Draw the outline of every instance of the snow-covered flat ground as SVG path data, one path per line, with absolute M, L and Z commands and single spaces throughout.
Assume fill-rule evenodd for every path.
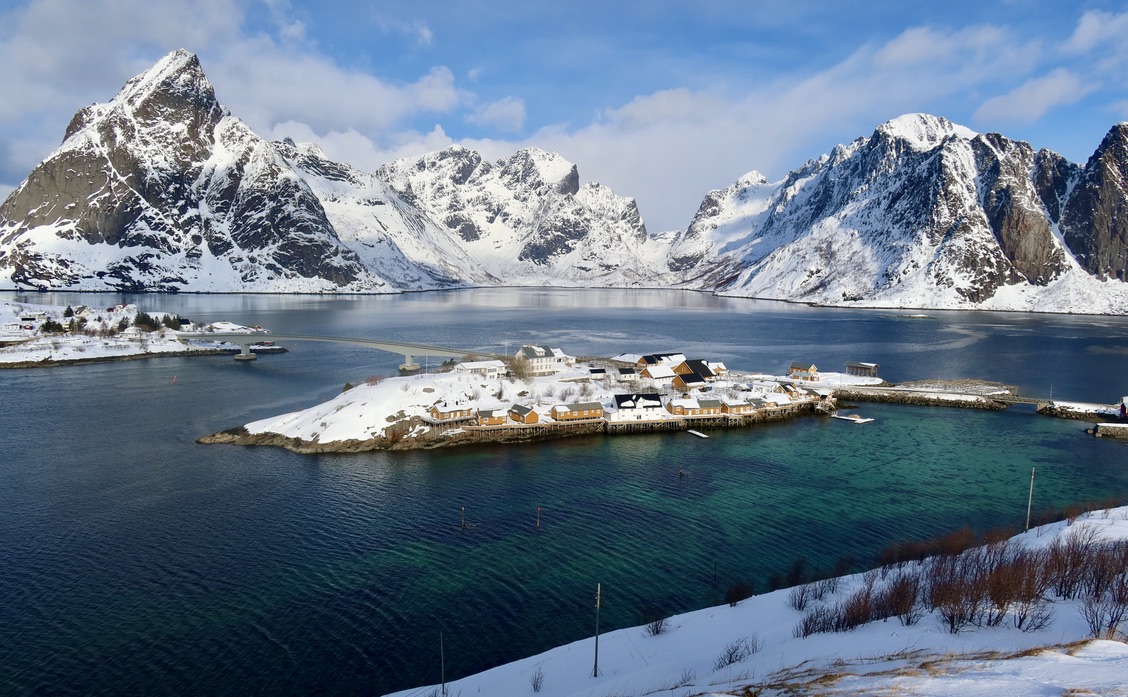
M 199 338 L 185 338 L 166 328 L 144 332 L 134 325 L 138 312 L 136 305 L 117 305 L 108 308 L 66 307 L 5 301 L 0 304 L 0 364 L 53 363 L 106 360 L 153 355 L 201 352 L 213 352 L 217 349 L 238 349 L 235 345 L 207 340 L 207 332 L 199 328 Z M 63 333 L 49 333 L 42 330 L 45 322 L 54 322 L 68 329 L 72 321 L 76 323 L 76 330 Z M 238 325 L 223 323 L 222 331 L 250 330 Z M 149 315 L 162 321 L 169 313 L 157 312 Z
M 592 677 L 596 642 L 589 638 L 446 684 L 448 695 L 541 695 L 545 697 L 682 697 L 688 695 L 926 695 L 934 697 L 977 697 L 1128 694 L 1128 645 L 1120 641 L 1088 640 L 1090 630 L 1080 614 L 1081 601 L 1054 599 L 1050 625 L 1037 631 L 1022 632 L 1005 620 L 999 628 L 969 627 L 957 634 L 949 633 L 935 613 L 927 613 L 914 625 L 904 626 L 895 618 L 870 623 L 849 632 L 816 634 L 798 639 L 793 632 L 804 613 L 789 607 L 787 588 L 745 600 L 734 606 L 722 605 L 669 618 L 664 632 L 654 636 L 643 626 L 609 632 L 599 637 L 599 677 Z M 1091 533 L 1099 540 L 1128 540 L 1128 507 L 1120 507 L 1033 529 L 1011 540 L 1030 549 L 1045 548 L 1058 537 Z M 842 578 L 837 592 L 823 600 L 828 603 L 843 599 L 866 582 L 864 573 Z M 442 694 L 439 686 L 433 685 L 395 693 L 396 697 L 418 697 Z M 723 666 L 733 646 L 759 647 L 757 651 Z M 603 588 L 604 602 L 612 602 L 613 589 Z M 532 688 L 539 678 L 539 693 Z

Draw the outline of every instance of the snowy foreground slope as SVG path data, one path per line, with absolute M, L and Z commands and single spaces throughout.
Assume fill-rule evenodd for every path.
M 781 590 L 744 600 L 736 606 L 718 606 L 668 618 L 665 630 L 654 636 L 640 626 L 607 633 L 599 637 L 599 677 L 593 677 L 594 639 L 582 640 L 471 676 L 447 682 L 448 695 L 529 695 L 539 679 L 539 696 L 554 697 L 729 695 L 843 695 L 906 694 L 942 697 L 982 697 L 1087 694 L 1128 695 L 1128 645 L 1120 641 L 1092 640 L 1078 600 L 1054 600 L 1049 626 L 1029 633 L 1013 628 L 1013 616 L 997 627 L 972 627 L 950 634 L 933 611 L 906 627 L 895 618 L 870 623 L 848 632 L 817 634 L 797 639 L 793 632 L 804 614 L 788 606 L 792 590 Z M 1038 527 L 1010 540 L 1011 549 L 1043 550 L 1072 538 L 1097 541 L 1128 540 L 1128 506 L 1085 514 L 1072 521 Z M 821 601 L 828 604 L 841 600 L 866 584 L 866 574 L 842 577 L 837 591 Z M 395 692 L 396 697 L 418 697 L 443 694 L 438 685 Z M 728 663 L 745 652 L 732 650 L 745 645 L 759 650 Z

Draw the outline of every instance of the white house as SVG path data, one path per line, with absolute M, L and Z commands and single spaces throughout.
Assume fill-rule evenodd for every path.
M 507 371 L 505 364 L 502 361 L 496 360 L 473 361 L 462 362 L 454 366 L 452 371 L 457 373 L 482 375 L 488 378 L 496 378 L 503 377 Z
M 531 375 L 551 375 L 574 365 L 575 358 L 566 354 L 562 350 L 544 347 L 534 344 L 525 344 L 516 353 L 514 358 L 528 361 Z
M 667 418 L 667 413 L 663 406 L 660 396 L 656 393 L 648 393 L 646 394 L 618 394 L 614 395 L 616 410 L 608 415 L 607 420 L 617 422 L 657 420 Z

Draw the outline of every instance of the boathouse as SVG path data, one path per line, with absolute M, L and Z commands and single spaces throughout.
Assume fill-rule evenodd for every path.
M 504 425 L 508 423 L 508 414 L 503 410 L 486 410 L 478 409 L 478 424 L 481 426 L 491 426 Z
M 639 374 L 641 377 L 651 379 L 656 386 L 668 385 L 672 383 L 676 375 L 670 365 L 658 365 L 648 366 L 642 369 Z
M 694 374 L 699 376 L 706 381 L 712 381 L 716 377 L 714 372 L 706 361 L 699 359 L 687 360 L 683 361 L 674 367 L 674 372 L 680 375 L 689 375 Z
M 578 403 L 557 405 L 553 406 L 550 413 L 553 419 L 557 421 L 572 421 L 602 418 L 604 413 L 602 404 L 597 402 L 588 402 L 584 403 Z
M 699 374 L 692 372 L 683 374 L 676 374 L 671 381 L 674 388 L 688 390 L 696 388 L 702 388 L 706 386 L 706 378 Z
M 466 420 L 474 418 L 474 411 L 469 405 L 459 404 L 450 404 L 443 402 L 431 406 L 429 409 L 429 416 L 433 423 L 449 423 Z
M 539 414 L 533 408 L 518 404 L 514 404 L 509 409 L 507 414 L 509 418 L 518 423 L 527 424 L 525 425 L 539 423 Z
M 722 413 L 736 415 L 740 415 L 753 413 L 756 409 L 755 404 L 750 400 L 739 400 L 727 398 L 721 400 L 721 409 Z

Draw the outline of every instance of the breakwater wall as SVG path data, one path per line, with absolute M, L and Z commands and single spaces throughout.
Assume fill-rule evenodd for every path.
M 871 402 L 931 406 L 938 406 L 993 410 L 1003 410 L 1008 405 L 985 396 L 963 395 L 922 391 L 890 389 L 835 388 L 834 397 L 839 400 L 859 402 Z

